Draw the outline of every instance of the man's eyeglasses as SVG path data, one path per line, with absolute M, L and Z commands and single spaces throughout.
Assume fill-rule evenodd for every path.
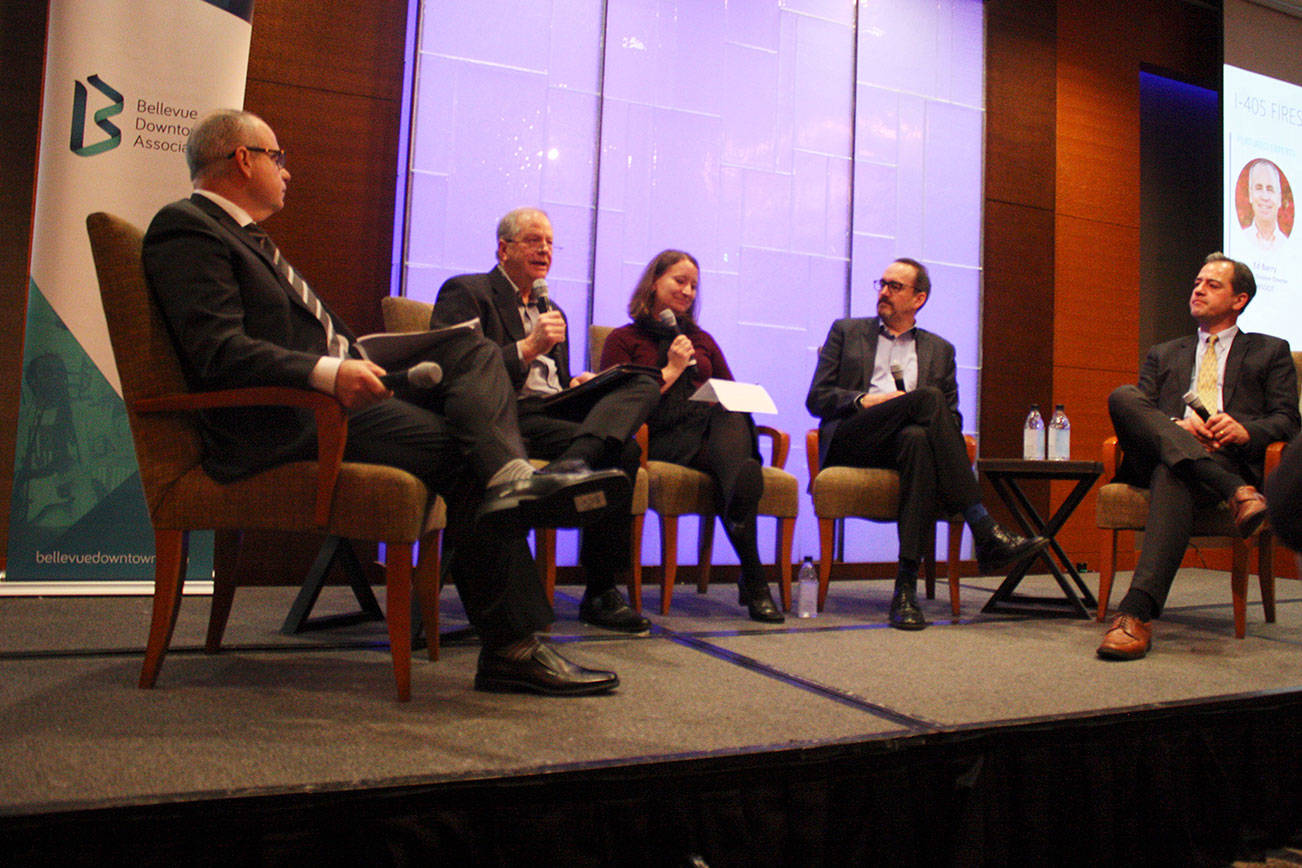
M 266 154 L 276 165 L 280 169 L 284 168 L 286 161 L 286 154 L 285 150 L 267 148 L 252 146 L 244 146 L 247 151 Z M 226 160 L 232 158 L 238 153 L 238 148 L 226 156 Z
M 542 249 L 546 248 L 555 250 L 560 248 L 555 247 L 554 240 L 535 235 L 532 235 L 517 239 L 512 239 L 511 243 L 515 243 L 529 248 L 538 249 Z
M 907 285 L 897 281 L 877 279 L 873 281 L 873 285 L 879 292 L 883 289 L 887 289 L 892 293 L 897 293 L 906 288 L 913 289 L 913 285 Z

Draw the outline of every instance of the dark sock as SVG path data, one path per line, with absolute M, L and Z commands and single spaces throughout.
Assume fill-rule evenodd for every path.
M 969 508 L 969 510 L 979 508 L 983 514 L 974 520 L 972 519 L 967 519 L 968 524 L 972 532 L 975 541 L 980 542 L 990 539 L 993 535 L 994 531 L 997 526 L 993 518 L 978 503 L 977 507 Z M 967 511 L 965 511 L 965 519 L 967 515 Z
M 1157 608 L 1155 600 L 1144 591 L 1131 588 L 1117 608 L 1120 613 L 1127 614 L 1145 622 L 1151 621 L 1155 614 Z
M 598 469 L 609 465 L 604 461 L 606 446 L 604 439 L 593 435 L 581 435 L 573 440 L 556 460 L 577 459 L 582 460 L 591 468 Z
M 916 560 L 900 558 L 895 585 L 895 591 L 912 591 L 916 590 L 916 584 L 920 562 Z

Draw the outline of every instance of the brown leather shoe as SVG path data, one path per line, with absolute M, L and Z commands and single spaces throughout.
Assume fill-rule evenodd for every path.
M 1267 504 L 1262 494 L 1252 486 L 1247 485 L 1237 488 L 1229 501 L 1234 513 L 1234 522 L 1241 537 L 1246 538 L 1250 537 L 1260 529 L 1267 516 Z
M 1113 622 L 1097 651 L 1098 656 L 1106 659 L 1131 660 L 1143 658 L 1151 646 L 1151 635 L 1150 624 L 1128 614 L 1119 614 Z

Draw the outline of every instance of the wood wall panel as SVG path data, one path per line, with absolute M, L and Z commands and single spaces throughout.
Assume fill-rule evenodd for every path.
M 1053 355 L 1055 367 L 1083 368 L 1107 372 L 1108 379 L 1133 382 L 1137 371 L 1136 356 L 1139 304 L 1138 292 L 1139 280 L 1138 264 L 1140 237 L 1138 227 L 1082 219 L 1059 213 L 1055 222 L 1055 236 L 1058 255 L 1055 264 L 1055 308 L 1053 328 Z M 1055 382 L 1055 393 L 1062 395 L 1061 390 Z
M 1051 211 L 1054 205 L 1055 48 L 1052 3 L 1027 4 L 1031 15 L 1007 14 L 1007 4 L 988 3 L 987 63 L 986 174 L 986 196 L 993 200 L 1024 205 Z M 987 231 L 995 227 L 987 220 Z

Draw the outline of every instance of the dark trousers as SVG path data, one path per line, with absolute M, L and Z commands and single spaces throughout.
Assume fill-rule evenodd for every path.
M 634 481 L 641 457 L 640 449 L 633 436 L 647 418 L 659 399 L 659 384 L 650 377 L 639 376 L 625 382 L 597 401 L 583 420 L 578 422 L 550 416 L 539 400 L 526 397 L 519 402 L 520 428 L 529 457 L 552 461 L 567 452 L 581 438 L 590 438 L 591 450 L 581 455 L 593 469 L 619 468 Z M 611 511 L 581 532 L 579 561 L 584 570 L 589 594 L 598 594 L 615 587 L 615 576 L 630 567 L 631 529 L 630 516 L 625 512 Z
M 1247 484 L 1256 475 L 1239 457 L 1237 448 L 1208 452 L 1194 436 L 1177 425 L 1150 398 L 1132 384 L 1116 388 L 1109 397 L 1109 411 L 1124 459 L 1117 475 L 1118 480 L 1150 489 L 1150 502 L 1142 548 L 1130 586 L 1150 596 L 1156 604 L 1155 614 L 1160 614 L 1192 534 L 1195 509 L 1225 500 L 1236 486 Z
M 389 465 L 411 472 L 444 498 L 448 507 L 448 524 L 445 534 L 446 563 L 469 619 L 486 645 L 500 645 L 523 638 L 551 624 L 553 612 L 539 581 L 524 533 L 490 534 L 476 529 L 474 519 L 487 479 L 509 460 L 526 456 L 516 417 L 516 400 L 496 346 L 477 335 L 463 335 L 439 345 L 429 356 L 443 368 L 443 382 L 433 390 L 413 390 L 350 415 L 345 459 Z
M 756 458 L 757 446 L 754 427 L 748 415 L 726 411 L 721 405 L 711 405 L 704 438 L 698 451 L 687 465 L 708 474 L 715 482 L 720 494 L 717 508 L 727 536 L 739 558 L 742 586 L 753 591 L 765 585 L 757 543 L 757 507 L 763 492 L 762 467 Z
M 939 389 L 925 387 L 854 413 L 837 426 L 826 454 L 826 465 L 885 468 L 898 470 L 900 477 L 898 529 L 900 559 L 921 561 L 925 542 L 935 524 L 938 506 L 947 513 L 963 511 L 981 501 L 980 489 L 969 462 L 965 440 Z
M 1302 437 L 1297 437 L 1284 451 L 1279 466 L 1267 482 L 1265 494 L 1269 505 L 1271 524 L 1275 533 L 1294 551 L 1302 551 Z

